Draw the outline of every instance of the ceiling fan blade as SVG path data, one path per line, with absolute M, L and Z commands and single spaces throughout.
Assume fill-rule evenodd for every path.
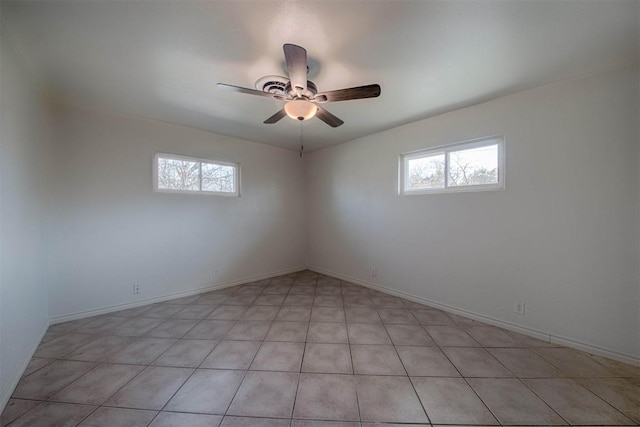
M 326 123 L 332 127 L 337 127 L 341 126 L 344 122 L 340 119 L 320 106 L 317 106 L 317 112 L 315 116 Z
M 292 44 L 284 44 L 283 47 L 285 57 L 292 89 L 301 91 L 302 92 L 307 90 L 307 72 L 308 68 L 307 61 L 307 53 L 305 49 L 299 46 Z
M 378 97 L 381 93 L 381 87 L 377 84 L 372 84 L 370 85 L 342 89 L 320 93 L 314 97 L 314 101 L 319 102 L 333 102 L 358 99 L 371 98 Z
M 273 115 L 264 121 L 263 123 L 268 124 L 273 124 L 277 122 L 283 118 L 287 115 L 284 109 L 285 108 L 283 108 Z
M 286 100 L 286 97 L 279 95 L 262 91 L 242 87 L 221 83 L 217 83 L 218 88 L 235 92 L 266 97 L 273 98 L 280 100 Z

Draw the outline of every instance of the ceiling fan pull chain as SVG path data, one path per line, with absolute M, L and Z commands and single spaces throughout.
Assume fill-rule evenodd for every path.
M 303 152 L 304 148 L 303 143 L 303 123 L 301 120 L 300 125 L 300 158 L 304 157 L 303 156 Z

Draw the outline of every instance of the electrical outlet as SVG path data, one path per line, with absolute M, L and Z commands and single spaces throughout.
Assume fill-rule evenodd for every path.
M 377 275 L 377 269 L 374 267 L 372 267 L 370 272 L 371 276 L 372 277 L 376 277 Z
M 213 278 L 217 278 L 219 273 L 218 270 L 219 269 L 214 269 L 213 268 L 212 273 Z
M 520 300 L 516 300 L 515 302 L 514 300 L 514 313 L 515 313 L 519 315 L 525 315 L 525 304 L 524 302 Z
M 140 286 L 138 284 L 134 284 L 133 287 L 133 294 L 140 294 Z

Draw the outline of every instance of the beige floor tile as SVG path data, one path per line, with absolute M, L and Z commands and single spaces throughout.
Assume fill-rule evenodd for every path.
M 525 379 L 524 382 L 556 412 L 571 424 L 590 425 L 634 425 L 634 422 L 573 380 L 567 379 Z
M 119 336 L 105 335 L 106 336 L 101 336 L 76 350 L 64 356 L 65 359 L 74 360 L 100 362 L 105 360 L 116 353 L 122 350 L 131 343 L 131 338 Z
M 405 368 L 410 376 L 428 376 L 451 377 L 460 377 L 459 372 L 439 348 L 435 347 L 411 346 L 398 346 L 396 348 Z
M 258 305 L 252 305 L 244 312 L 240 318 L 241 320 L 250 321 L 270 321 L 274 320 L 279 310 L 279 306 L 265 305 L 262 306 Z
M 343 307 L 344 303 L 341 295 L 316 295 L 314 299 L 313 306 L 316 307 L 322 306 L 327 307 Z
M 306 345 L 302 367 L 302 372 L 331 373 L 352 374 L 353 372 L 350 349 L 348 344 L 314 343 L 307 343 Z
M 160 410 L 169 400 L 193 372 L 192 369 L 183 368 L 161 367 L 147 367 L 147 368 L 109 399 L 106 403 L 107 406 L 114 406 L 138 409 Z
M 265 295 L 287 295 L 291 287 L 292 286 L 286 285 L 279 285 L 275 284 L 277 285 L 270 285 L 265 287 L 262 294 Z
M 375 307 L 380 308 L 406 308 L 400 298 L 393 297 L 387 296 L 372 296 L 371 299 Z
M 91 413 L 95 410 L 95 406 L 60 403 L 44 402 L 19 418 L 10 425 L 10 427 L 74 427 Z
M 199 320 L 175 319 L 168 319 L 147 333 L 145 336 L 163 338 L 181 338 L 198 324 Z
M 442 349 L 447 356 L 464 377 L 511 377 L 512 375 L 502 364 L 483 348 L 446 347 Z
M 297 386 L 299 374 L 286 372 L 265 372 L 249 371 L 242 383 L 228 411 L 229 415 L 264 417 L 287 418 L 291 417 Z
M 233 305 L 248 306 L 252 304 L 256 300 L 257 296 L 253 295 L 233 295 L 224 299 L 224 305 Z
M 285 321 L 304 322 L 308 322 L 310 318 L 311 314 L 311 307 L 284 306 L 282 306 L 276 316 L 276 321 Z
M 591 359 L 609 369 L 613 376 L 630 378 L 635 377 L 637 378 L 640 377 L 640 366 L 627 364 L 622 362 L 600 356 L 594 355 L 590 355 Z
M 79 425 L 79 427 L 103 427 L 107 426 L 112 427 L 146 427 L 157 413 L 156 411 L 140 410 L 117 408 L 100 407 Z
M 248 306 L 228 305 L 222 305 L 215 308 L 207 317 L 207 319 L 222 320 L 238 320 L 241 316 L 248 308 Z
M 345 309 L 346 321 L 350 323 L 381 323 L 382 321 L 376 309 L 372 308 L 364 307 L 349 307 Z
M 62 334 L 40 345 L 34 353 L 34 357 L 45 358 L 59 358 L 74 351 L 95 339 L 99 337 L 98 336 L 86 334 L 69 333 L 67 334 Z
M 472 337 L 459 327 L 453 326 L 424 326 L 427 332 L 440 347 L 454 347 L 458 346 L 463 347 L 468 347 L 481 346 Z
M 595 393 L 599 397 L 607 402 L 636 421 L 640 423 L 640 378 L 583 378 L 575 380 Z
M 479 398 L 483 398 L 503 424 L 558 424 L 553 409 L 574 423 L 590 424 L 639 422 L 640 368 L 563 347 L 309 271 L 304 271 L 177 299 L 50 326 L 1 419 L 2 427 L 11 419 L 21 416 L 20 425 L 76 425 L 83 421 L 112 426 L 137 424 L 134 409 L 162 411 L 153 420 L 151 426 L 224 426 L 361 427 L 353 411 L 353 395 L 358 396 L 357 414 L 362 414 L 362 426 L 429 425 L 428 415 L 434 415 L 434 425 L 443 424 L 449 412 L 457 416 L 446 422 L 447 427 L 458 424 L 495 425 L 493 414 L 481 421 L 490 412 Z M 442 400 L 426 413 L 416 393 L 416 387 L 425 399 Z M 75 411 L 88 407 L 92 413 L 94 403 L 106 405 L 94 413 L 75 419 Z M 69 419 L 61 419 L 62 408 L 69 408 Z M 43 409 L 41 400 L 33 399 L 51 399 Z M 225 375 L 234 380 L 225 386 Z M 141 417 L 142 426 L 149 420 Z
M 271 323 L 266 321 L 237 321 L 224 338 L 227 340 L 257 341 L 264 339 L 271 326 Z
M 520 381 L 516 379 L 488 379 L 472 378 L 467 380 L 471 386 L 496 417 L 501 424 L 506 425 L 562 425 L 567 423 L 551 409 Z
M 351 345 L 351 350 L 355 375 L 406 375 L 406 372 L 393 346 L 383 345 Z
M 160 412 L 149 426 L 150 427 L 213 427 L 218 426 L 222 419 L 222 416 L 216 415 L 193 414 L 185 413 Z
M 95 363 L 75 361 L 68 361 L 58 360 L 44 367 L 30 375 L 21 379 L 13 393 L 13 398 L 21 398 L 43 400 L 49 397 L 77 379 L 96 366 Z
M 107 333 L 126 322 L 129 319 L 125 317 L 121 317 L 106 315 L 102 315 L 104 316 L 99 316 L 88 322 L 79 327 L 76 331 L 80 333 L 97 334 L 102 334 Z
M 532 349 L 540 356 L 561 370 L 566 376 L 573 377 L 605 377 L 616 376 L 617 372 L 615 370 L 601 364 L 596 361 L 587 354 L 573 349 L 564 348 L 538 348 Z
M 134 340 L 122 350 L 107 359 L 108 362 L 113 363 L 135 364 L 146 365 L 150 364 L 177 341 L 173 339 L 155 338 L 140 338 Z
M 176 314 L 185 308 L 181 305 L 157 304 L 149 310 L 143 313 L 142 317 L 157 318 L 168 318 Z
M 293 342 L 264 342 L 259 350 L 249 370 L 266 371 L 279 371 L 300 372 L 305 343 Z
M 382 324 L 349 323 L 347 324 L 348 330 L 349 342 L 352 344 L 392 344 L 391 340 L 386 330 Z
M 422 326 L 418 325 L 392 324 L 385 324 L 385 327 L 394 345 L 412 345 L 431 346 L 435 346 L 436 344 L 426 332 Z
M 100 405 L 115 393 L 143 370 L 144 366 L 130 365 L 104 364 L 98 366 L 85 374 L 52 396 L 49 400 L 70 403 L 75 403 L 93 405 Z
M 342 291 L 340 286 L 318 285 L 316 289 L 316 296 L 342 296 Z
M 314 295 L 304 294 L 294 294 L 290 292 L 283 302 L 283 306 L 301 306 L 310 307 L 313 305 Z
M 556 368 L 528 348 L 489 348 L 487 350 L 517 377 L 526 378 L 550 378 L 561 377 L 562 373 Z
M 306 341 L 309 324 L 306 322 L 290 322 L 292 321 L 282 322 L 276 321 L 272 323 L 270 330 L 265 338 L 266 341 L 302 342 Z
M 255 305 L 260 306 L 280 306 L 283 302 L 286 296 L 275 294 L 267 294 L 265 295 L 260 295 L 254 302 Z
M 7 426 L 8 424 L 31 410 L 37 406 L 42 403 L 40 401 L 20 399 L 15 399 L 11 398 L 5 407 L 0 417 L 0 426 L 3 427 Z
M 312 310 L 311 319 L 312 322 L 345 322 L 345 313 L 343 307 L 336 307 L 314 306 Z
M 355 377 L 352 375 L 320 374 L 302 373 L 300 377 L 293 416 L 297 418 L 323 420 L 358 421 L 359 417 L 356 395 Z
M 444 312 L 440 310 L 432 309 L 426 309 L 415 309 L 411 311 L 414 316 L 422 325 L 435 326 L 456 326 L 455 322 Z
M 157 358 L 152 365 L 162 366 L 197 368 L 200 364 L 213 349 L 217 345 L 218 341 L 214 340 L 180 340 Z
M 216 306 L 224 304 L 227 304 L 226 300 L 229 298 L 225 295 L 221 294 L 204 294 L 196 300 L 195 304 L 202 305 Z
M 140 318 L 132 318 L 115 328 L 112 332 L 114 335 L 135 337 L 144 335 L 160 324 L 162 323 L 162 319 L 154 318 L 138 317 Z
M 307 338 L 307 342 L 341 343 L 348 343 L 346 323 L 322 322 L 310 322 Z
M 294 284 L 289 291 L 289 295 L 307 295 L 316 297 L 315 296 L 316 292 L 316 288 L 317 287 L 313 286 L 298 284 Z
M 356 376 L 358 400 L 362 421 L 406 423 L 425 423 L 429 422 L 411 383 L 407 377 L 393 376 Z
M 173 315 L 172 318 L 181 319 L 201 320 L 207 317 L 214 309 L 212 306 L 204 305 L 187 305 L 184 309 Z
M 466 332 L 474 338 L 480 344 L 485 347 L 518 347 L 516 339 L 505 331 L 499 328 L 491 326 L 475 326 L 466 329 Z
M 244 370 L 248 369 L 261 345 L 261 341 L 222 341 L 216 347 L 202 363 L 199 367 L 204 368 L 227 369 L 239 369 Z
M 198 369 L 186 382 L 169 402 L 164 409 L 168 411 L 215 414 L 224 415 L 240 384 L 244 376 L 244 371 Z
M 183 338 L 192 339 L 219 340 L 223 338 L 234 325 L 234 321 L 222 320 L 211 320 L 207 319 L 202 321 L 187 333 Z
M 290 427 L 360 427 L 360 422 L 352 422 L 330 421 L 304 420 L 299 420 L 293 419 Z M 413 425 L 410 427 L 421 427 Z M 388 423 L 384 427 L 390 426 Z M 378 424 L 376 427 L 380 427 Z
M 343 298 L 344 306 L 348 308 L 373 308 L 374 306 L 373 300 L 368 296 L 359 292 L 353 293 L 343 292 Z
M 222 423 L 220 427 L 289 427 L 289 419 L 260 418 L 248 417 L 244 417 L 228 416 L 224 418 Z
M 46 366 L 55 361 L 56 359 L 43 358 L 39 358 L 33 357 L 30 361 L 28 365 L 22 375 L 23 378 Z
M 411 312 L 405 308 L 378 308 L 378 312 L 382 320 L 386 324 L 409 324 L 418 325 L 418 322 Z
M 468 385 L 463 378 L 449 378 L 419 377 L 412 380 L 419 397 L 430 419 L 433 424 L 481 424 L 494 425 L 498 423 L 491 413 Z

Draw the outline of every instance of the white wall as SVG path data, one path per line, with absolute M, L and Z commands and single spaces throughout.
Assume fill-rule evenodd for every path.
M 295 152 L 170 124 L 122 115 L 59 105 L 55 115 L 55 202 L 51 211 L 51 231 L 49 257 L 50 279 L 50 312 L 53 319 L 72 314 L 130 303 L 229 282 L 304 268 L 306 264 L 306 222 L 304 212 L 304 164 Z M 242 198 L 194 194 L 153 193 L 152 168 L 155 151 L 241 163 Z M 133 284 L 140 284 L 141 295 L 132 295 Z M 214 280 L 212 270 L 219 269 L 219 276 Z
M 559 337 L 609 351 L 611 355 L 640 358 L 639 305 L 639 194 L 638 71 L 635 66 L 542 87 L 414 123 L 310 154 L 308 160 L 310 235 L 310 265 L 316 269 L 383 286 L 461 310 Z M 502 191 L 416 196 L 398 196 L 398 153 L 501 133 L 506 138 L 506 189 Z M 525 300 L 527 311 L 524 317 L 512 313 L 515 299 Z M 371 279 L 368 269 L 375 266 L 379 276 Z
M 50 151 L 47 139 L 47 108 L 40 95 L 39 90 L 3 32 L 0 35 L 0 90 L 1 94 L 0 111 L 0 283 L 0 411 L 8 400 L 12 391 L 48 325 L 47 293 L 44 256 L 45 244 L 45 217 L 47 194 L 45 187 L 47 179 L 47 159 Z

